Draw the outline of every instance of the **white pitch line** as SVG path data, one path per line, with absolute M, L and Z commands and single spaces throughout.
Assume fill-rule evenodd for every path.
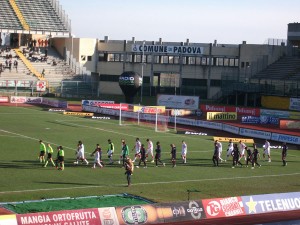
M 148 185 L 167 184 L 179 183 L 192 182 L 201 182 L 227 180 L 244 179 L 255 178 L 253 179 L 261 178 L 272 177 L 276 177 L 291 176 L 300 175 L 300 173 L 293 173 L 291 174 L 280 174 L 268 175 L 240 177 L 217 178 L 213 178 L 194 180 L 188 180 L 172 181 L 168 181 L 145 183 L 140 183 L 132 184 L 133 186 Z M 115 185 L 98 185 L 74 187 L 66 188 L 57 188 L 37 189 L 26 190 L 12 191 L 8 191 L 0 192 L 0 194 L 19 193 L 29 192 L 46 191 L 66 190 L 79 189 L 99 188 L 106 187 L 121 187 L 126 185 L 124 184 L 117 184 Z

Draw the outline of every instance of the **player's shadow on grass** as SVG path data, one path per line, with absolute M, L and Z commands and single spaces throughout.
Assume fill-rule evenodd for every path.
M 18 161 L 2 162 L 0 164 L 0 168 L 6 168 L 23 169 L 33 169 L 42 167 L 42 164 L 40 164 L 35 161 L 31 160 L 21 160 L 23 161 Z
M 64 184 L 69 185 L 67 184 L 72 185 L 81 185 L 86 186 L 88 185 L 95 186 L 100 184 L 83 183 L 68 182 L 35 182 L 38 183 L 48 184 L 52 185 L 51 184 L 55 185 L 60 184 Z

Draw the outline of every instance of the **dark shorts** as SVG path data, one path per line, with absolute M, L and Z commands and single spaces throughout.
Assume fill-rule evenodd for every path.
M 156 154 L 155 157 L 155 159 L 160 159 L 161 157 L 161 155 L 160 154 Z
M 45 156 L 45 151 L 40 151 L 40 156 Z
M 58 161 L 63 162 L 64 160 L 64 156 L 59 156 L 58 159 Z
M 47 158 L 50 159 L 52 158 L 52 153 L 48 153 Z

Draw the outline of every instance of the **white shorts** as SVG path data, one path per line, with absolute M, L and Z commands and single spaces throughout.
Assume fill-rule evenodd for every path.
M 79 151 L 77 154 L 77 158 L 82 159 L 84 159 L 85 158 L 84 153 L 85 152 Z
M 187 152 L 188 151 L 182 151 L 181 154 L 182 156 L 186 156 Z
M 146 154 L 149 155 L 153 156 L 153 149 L 148 149 Z
M 107 156 L 111 156 L 113 152 L 111 151 L 113 150 L 109 150 L 107 154 L 109 155 Z
M 265 149 L 264 152 L 264 154 L 269 155 L 270 155 L 270 149 Z
M 227 152 L 227 156 L 230 156 L 232 153 L 233 149 L 231 148 L 229 148 Z

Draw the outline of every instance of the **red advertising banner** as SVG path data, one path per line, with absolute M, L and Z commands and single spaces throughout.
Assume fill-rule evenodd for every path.
M 0 97 L 0 103 L 8 103 L 9 102 L 9 98 L 7 97 Z
M 98 104 L 94 106 L 105 108 L 116 109 L 120 109 L 120 105 L 121 105 L 121 110 L 126 111 L 128 111 L 128 104 L 127 104 Z
M 298 120 L 285 120 L 281 119 L 280 122 L 280 129 L 295 129 L 300 130 L 300 121 Z
M 17 214 L 17 221 L 18 225 L 42 225 L 40 224 L 49 225 L 58 225 L 56 224 L 69 225 L 77 224 L 84 225 L 101 225 L 98 209 L 84 209 L 80 210 L 69 210 L 53 212 L 42 213 L 22 214 Z
M 206 213 L 206 217 L 209 218 L 214 218 L 227 217 L 245 215 L 245 210 L 241 197 L 230 197 L 228 198 L 224 198 L 210 199 L 202 200 L 203 205 Z

